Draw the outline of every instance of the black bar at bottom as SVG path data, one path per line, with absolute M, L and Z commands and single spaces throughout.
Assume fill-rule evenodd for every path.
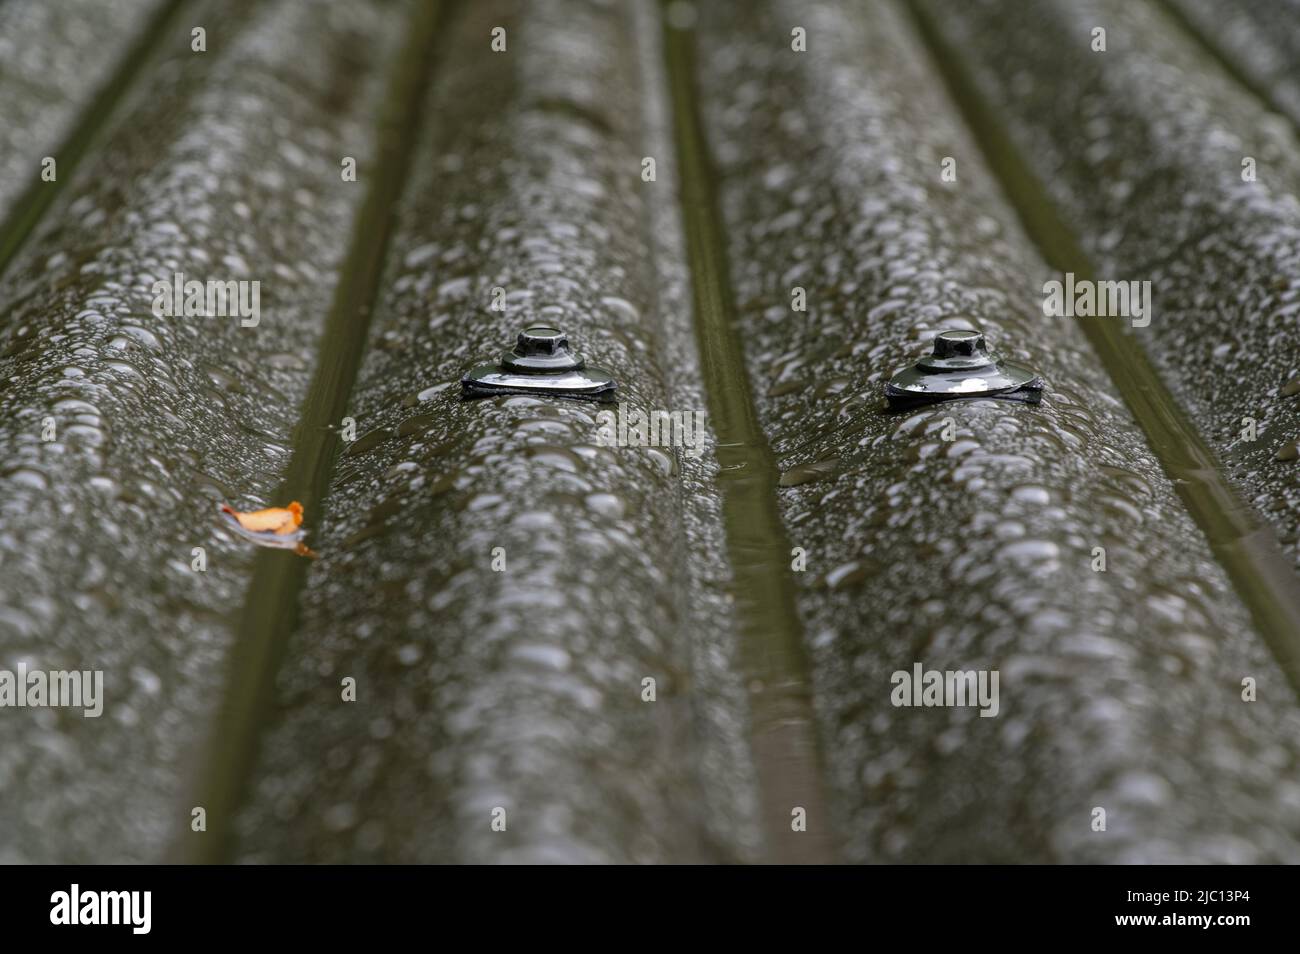
M 1071 939 L 1105 934 L 1178 939 L 1202 936 L 1227 944 L 1264 932 L 1286 931 L 1294 922 L 1294 872 L 1286 868 L 1075 867 L 833 867 L 675 868 L 665 871 L 583 873 L 405 867 L 47 867 L 0 869 L 0 909 L 6 942 L 69 936 L 77 942 L 163 940 L 320 940 L 334 947 L 345 941 L 410 936 L 454 941 L 467 930 L 477 939 L 500 941 L 502 928 L 525 932 L 536 944 L 587 937 L 619 944 L 624 940 L 697 936 L 710 928 L 733 937 L 751 927 L 813 937 L 913 937 L 943 944 L 962 938 Z

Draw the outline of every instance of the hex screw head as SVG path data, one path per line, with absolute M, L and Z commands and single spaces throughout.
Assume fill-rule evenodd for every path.
M 582 358 L 571 351 L 566 334 L 553 326 L 537 325 L 525 328 L 518 334 L 516 346 L 512 351 L 503 353 L 501 360 L 502 370 L 520 374 L 557 373 L 579 370 L 585 365 Z
M 997 356 L 989 353 L 984 336 L 981 332 L 963 329 L 948 329 L 939 332 L 932 341 L 932 353 L 918 360 L 916 368 L 928 373 L 943 373 L 958 370 L 988 367 L 998 360 Z
M 546 326 L 533 326 L 520 331 L 514 353 L 522 357 L 557 355 L 568 351 L 569 345 L 567 338 L 559 329 Z
M 936 336 L 933 343 L 933 356 L 937 358 L 970 357 L 980 352 L 987 353 L 987 348 L 983 334 L 977 331 L 959 330 L 944 330 Z

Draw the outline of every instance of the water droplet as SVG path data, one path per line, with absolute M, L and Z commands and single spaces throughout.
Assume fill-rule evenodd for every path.
M 510 655 L 512 659 L 531 663 L 558 671 L 568 670 L 570 663 L 570 654 L 559 647 L 540 644 L 524 644 L 514 648 Z
M 397 428 L 397 435 L 402 436 L 407 436 L 421 434 L 431 429 L 437 422 L 439 416 L 432 414 L 414 416 L 403 421 Z
M 779 481 L 779 487 L 791 487 L 815 481 L 833 478 L 838 474 L 840 466 L 839 458 L 830 458 L 820 461 L 798 465 L 783 473 Z
M 407 395 L 403 400 L 403 406 L 412 407 L 418 404 L 432 399 L 433 397 L 451 387 L 454 382 L 444 382 L 424 389 L 420 391 Z M 506 402 L 508 406 L 513 406 L 510 402 Z
M 852 561 L 836 567 L 825 575 L 825 583 L 832 590 L 843 589 L 861 582 L 871 575 L 875 568 L 864 561 Z
M 237 378 L 224 370 L 211 365 L 204 365 L 203 370 L 212 384 L 222 390 L 239 394 L 245 393 L 242 385 Z
M 6 478 L 16 484 L 39 490 L 44 490 L 48 488 L 48 481 L 44 474 L 32 469 L 19 467 L 4 474 Z
M 648 447 L 643 449 L 647 456 L 651 458 L 658 466 L 662 473 L 668 476 L 673 476 L 676 472 L 676 461 L 674 456 L 663 451 L 657 448 L 650 448 Z
M 529 448 L 529 457 L 548 466 L 572 473 L 576 473 L 581 465 L 581 460 L 568 449 L 548 446 L 535 446 Z
M 773 385 L 768 389 L 767 396 L 772 397 L 778 397 L 799 392 L 807 388 L 811 382 L 809 379 L 804 378 L 778 383 Z
M 615 495 L 607 493 L 595 493 L 587 495 L 584 499 L 586 506 L 594 512 L 610 519 L 619 519 L 623 517 L 625 512 L 625 506 L 622 500 Z
M 395 435 L 391 429 L 385 428 L 377 428 L 360 437 L 345 450 L 344 455 L 350 457 L 365 454 L 382 443 L 392 439 Z
M 1044 487 L 1033 485 L 1024 485 L 1015 488 L 1010 492 L 1011 499 L 1019 502 L 1030 503 L 1045 506 L 1051 502 L 1051 494 Z

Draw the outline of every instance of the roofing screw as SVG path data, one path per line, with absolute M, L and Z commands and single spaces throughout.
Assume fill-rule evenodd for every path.
M 913 365 L 898 372 L 886 386 L 885 392 L 891 408 L 906 409 L 922 405 L 965 398 L 991 398 L 1035 404 L 1040 401 L 1044 382 L 1035 372 L 1003 362 L 997 354 L 988 351 L 983 334 L 975 331 L 951 329 L 940 332 L 934 339 L 932 354 L 922 358 Z
M 610 400 L 617 385 L 608 372 L 598 368 L 587 368 L 582 357 L 571 351 L 566 335 L 557 328 L 539 325 L 526 328 L 520 332 L 514 349 L 502 353 L 498 364 L 477 366 L 462 378 L 464 397 L 471 398 L 502 394 L 523 394 L 542 393 L 562 397 L 601 400 Z
M 502 354 L 501 367 L 523 374 L 581 370 L 584 365 L 583 360 L 570 351 L 567 337 L 558 329 L 541 326 L 534 326 L 520 331 L 514 351 Z

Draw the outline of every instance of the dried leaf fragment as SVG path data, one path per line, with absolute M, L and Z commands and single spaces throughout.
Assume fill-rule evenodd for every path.
M 303 509 L 299 501 L 292 501 L 287 508 L 270 508 L 249 512 L 238 512 L 224 503 L 221 508 L 223 512 L 233 517 L 245 530 L 261 533 L 289 534 L 296 532 L 302 522 Z
M 239 536 L 260 546 L 291 550 L 302 556 L 317 558 L 318 554 L 312 550 L 303 542 L 306 532 L 302 527 L 303 509 L 299 501 L 293 501 L 285 508 L 270 508 L 247 512 L 238 511 L 226 504 L 220 504 L 220 510 L 230 529 Z

